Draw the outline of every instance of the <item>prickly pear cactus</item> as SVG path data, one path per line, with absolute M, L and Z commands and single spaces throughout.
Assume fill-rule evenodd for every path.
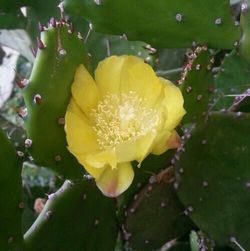
M 192 52 L 188 56 L 188 60 L 180 80 L 179 79 L 179 84 L 183 94 L 185 101 L 185 109 L 190 111 L 185 117 L 183 121 L 187 123 L 191 123 L 204 120 L 207 114 L 208 109 L 208 105 L 211 93 L 214 91 L 213 79 L 211 71 L 213 63 L 213 58 L 210 54 L 207 47 L 203 46 L 204 47 L 198 47 Z
M 62 187 L 55 193 L 50 195 L 45 207 L 43 211 L 25 235 L 24 237 L 25 247 L 28 250 L 59 250 L 63 251 L 72 250 L 112 250 L 114 249 L 117 236 L 117 226 L 115 216 L 115 203 L 110 199 L 103 197 L 91 181 L 84 180 L 76 184 L 66 181 Z M 38 241 L 41 239 L 46 239 L 46 242 Z M 105 219 L 101 217 L 105 213 Z M 57 231 L 60 224 L 60 231 Z M 91 231 L 91 238 L 88 236 Z M 71 245 L 74 240 L 74 246 Z
M 1 197 L 0 210 L 1 214 L 0 219 L 1 223 L 0 232 L 0 246 L 1 250 L 11 250 L 16 251 L 21 249 L 23 245 L 23 241 L 21 223 L 21 215 L 24 205 L 22 199 L 21 170 L 21 161 L 16 151 L 12 145 L 3 131 L 0 131 L 0 136 L 1 148 L 0 155 L 0 166 L 1 172 L 0 181 L 3 188 L 0 193 L 1 193 Z
M 78 15 L 84 17 L 93 24 L 93 28 L 100 32 L 119 35 L 126 34 L 130 40 L 143 40 L 155 46 L 172 48 L 181 47 L 185 48 L 197 44 L 207 44 L 212 47 L 228 49 L 232 49 L 240 38 L 240 30 L 237 22 L 236 26 L 230 14 L 229 1 L 225 0 L 219 2 L 215 0 L 206 1 L 206 4 L 199 0 L 194 1 L 190 4 L 184 0 L 173 1 L 171 0 L 165 1 L 165 0 L 154 2 L 149 0 L 142 2 L 126 1 L 121 0 L 97 1 L 87 0 L 83 1 L 77 0 L 65 0 L 63 3 L 66 11 L 71 15 Z M 206 29 L 204 29 L 204 24 L 206 24 Z
M 76 67 L 80 64 L 87 64 L 87 58 L 83 43 L 79 37 L 73 33 L 72 28 L 69 24 L 51 18 L 49 27 L 41 27 L 41 38 L 38 38 L 38 50 L 35 63 L 29 80 L 24 81 L 27 85 L 23 86 L 23 92 L 25 103 L 27 108 L 22 115 L 25 122 L 27 133 L 26 145 L 37 164 L 51 168 L 61 175 L 67 178 L 79 178 L 82 173 L 82 169 L 74 158 L 66 148 L 66 142 L 64 130 L 64 117 L 67 105 L 70 98 L 70 87 L 73 80 Z
M 14 1 L 0 0 L 0 105 L 0 163 L 0 251 L 230 251 L 250 251 L 250 168 L 250 139 L 249 135 L 250 115 L 250 47 L 249 31 L 250 0 L 192 0 L 160 0 L 156 1 L 122 0 L 60 0 L 38 1 L 22 0 Z
M 217 113 L 208 118 L 208 121 L 198 126 L 191 134 L 191 138 L 184 146 L 185 152 L 179 154 L 179 159 L 176 164 L 177 170 L 178 193 L 181 199 L 187 207 L 188 213 L 197 225 L 207 233 L 214 240 L 221 245 L 227 245 L 233 248 L 248 250 L 250 245 L 247 231 L 250 221 L 248 214 L 248 206 L 250 202 L 248 194 L 249 190 L 249 170 L 246 164 L 249 160 L 249 142 L 250 138 L 245 136 L 248 130 L 249 122 L 249 114 L 235 114 L 231 113 L 225 114 L 221 114 Z M 232 208 L 232 205 L 237 205 L 237 207 Z

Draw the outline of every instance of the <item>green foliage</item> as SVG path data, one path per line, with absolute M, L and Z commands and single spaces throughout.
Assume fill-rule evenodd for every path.
M 170 167 L 159 174 L 155 179 L 154 183 L 150 184 L 150 183 L 141 189 L 139 193 L 135 195 L 134 201 L 130 205 L 127 210 L 127 218 L 125 224 L 125 228 L 129 243 L 133 250 L 155 250 L 167 242 L 184 235 L 192 228 L 192 224 L 189 218 L 183 213 L 184 209 L 177 196 L 173 187 L 173 182 L 174 178 L 173 173 L 173 168 Z M 151 217 L 156 216 L 158 217 Z
M 132 184 L 127 191 L 120 196 L 119 196 L 117 200 L 118 204 L 118 216 L 120 220 L 124 220 L 124 217 L 126 213 L 125 211 L 127 208 L 129 203 L 133 202 L 134 197 L 141 189 L 143 187 L 148 184 L 151 180 L 155 180 L 158 173 L 167 168 L 170 164 L 170 162 L 173 156 L 173 151 L 168 151 L 160 156 L 150 155 L 143 161 L 140 168 L 137 167 L 137 163 L 133 163 L 134 170 L 135 174 L 135 176 Z
M 40 46 L 28 85 L 24 89 L 23 94 L 28 110 L 28 114 L 24 118 L 28 138 L 31 139 L 29 149 L 31 154 L 37 164 L 51 168 L 61 175 L 68 178 L 79 178 L 83 172 L 82 168 L 66 148 L 66 141 L 64 129 L 64 117 L 70 97 L 70 89 L 76 68 L 80 64 L 86 64 L 87 60 L 85 54 L 84 44 L 75 34 L 71 34 L 67 31 L 71 28 L 60 22 L 56 28 L 52 27 L 47 30 L 42 32 L 42 37 L 39 41 Z
M 226 55 L 222 63 L 219 73 L 215 77 L 216 92 L 214 95 L 214 99 L 215 105 L 214 110 L 226 109 L 230 108 L 235 98 L 245 92 L 250 86 L 250 75 L 249 68 L 250 64 L 240 55 L 235 51 L 231 53 Z
M 114 200 L 104 197 L 92 182 L 85 180 L 75 184 L 66 181 L 62 187 L 55 194 L 51 194 L 47 203 L 44 209 L 28 232 L 24 236 L 26 251 L 45 251 L 43 250 L 52 251 L 56 250 L 65 251 L 71 250 L 74 251 L 78 251 L 82 250 L 91 251 L 114 250 L 118 230 L 115 217 L 115 205 Z
M 26 6 L 29 2 L 30 4 L 30 0 L 11 0 L 7 1 L 3 0 L 0 0 L 0 10 L 3 11 L 8 12 L 6 13 L 11 12 L 16 12 L 21 7 Z
M 6 13 L 0 14 L 0 29 L 17 29 L 17 28 L 21 29 L 25 28 L 26 22 L 26 21 L 21 12 L 16 13 L 18 14 L 14 13 Z
M 249 43 L 250 45 L 250 33 L 249 29 L 250 21 L 249 11 L 250 5 L 250 1 L 248 0 L 244 0 L 241 10 L 241 25 L 243 33 L 242 38 L 240 44 L 240 52 L 243 57 L 249 62 L 250 62 Z
M 178 243 L 174 244 L 171 248 L 167 249 L 167 251 L 190 251 L 190 247 L 188 243 Z
M 17 251 L 21 249 L 23 240 L 22 234 L 21 221 L 21 215 L 23 207 L 23 204 L 21 196 L 22 192 L 21 175 L 21 162 L 16 152 L 7 137 L 1 129 L 0 134 L 0 172 L 1 170 L 0 181 L 1 186 L 0 195 L 0 223 L 0 249 L 4 251 L 6 250 Z
M 250 203 L 249 194 L 249 181 L 250 173 L 248 169 L 250 141 L 248 136 L 250 119 L 249 114 L 236 114 L 232 113 L 224 114 L 212 114 L 207 123 L 199 125 L 183 148 L 186 150 L 179 155 L 177 165 L 177 178 L 179 185 L 178 193 L 181 200 L 187 207 L 187 211 L 197 226 L 209 235 L 214 241 L 223 246 L 227 245 L 237 250 L 249 250 L 250 246 L 248 231 L 250 221 L 248 208 Z
M 104 59 L 109 55 L 125 55 L 123 54 L 139 56 L 143 58 L 148 62 L 153 62 L 153 57 L 150 53 L 150 49 L 147 49 L 147 44 L 143 42 L 133 41 L 129 41 L 124 38 L 117 36 L 105 36 L 101 34 L 91 31 L 88 39 L 86 43 L 86 47 L 91 55 L 91 64 L 93 69 L 95 69 L 100 61 Z
M 155 2 L 148 0 L 134 2 L 133 0 L 128 1 L 120 0 L 107 0 L 102 2 L 89 0 L 66 0 L 63 2 L 66 12 L 71 15 L 82 16 L 92 23 L 95 30 L 103 33 L 121 35 L 125 33 L 130 40 L 137 40 L 144 41 L 158 47 L 162 47 L 175 48 L 180 47 L 184 48 L 191 47 L 194 43 L 199 44 L 206 44 L 210 47 L 214 48 L 233 49 L 234 45 L 240 38 L 240 29 L 234 23 L 230 15 L 229 4 L 229 0 L 210 0 L 205 3 L 199 0 L 192 1 L 192 3 L 182 0 L 175 1 L 171 0 L 159 0 Z
M 249 95 L 250 91 L 249 87 L 246 91 L 241 94 L 236 96 L 234 101 L 231 107 L 230 108 L 231 111 L 240 112 L 249 112 L 250 110 L 250 99 Z
M 24 141 L 26 137 L 26 133 L 23 128 L 19 127 L 12 123 L 7 120 L 0 115 L 0 127 L 8 136 L 13 146 L 15 146 L 16 150 L 24 153 L 26 152 L 25 143 Z
M 214 88 L 213 85 L 213 80 L 211 71 L 212 65 L 213 60 L 208 51 L 206 46 L 202 47 L 197 47 L 195 51 L 190 53 L 188 61 L 183 73 L 182 77 L 179 83 L 185 100 L 184 106 L 187 112 L 183 120 L 183 123 L 192 123 L 202 121 L 207 115 L 209 99 L 210 95 Z
M 250 0 L 219 0 L 174 0 L 142 1 L 134 0 L 64 0 L 58 9 L 59 0 L 38 1 L 24 0 L 0 0 L 0 45 L 12 48 L 21 54 L 16 69 L 16 81 L 21 90 L 14 88 L 10 100 L 1 108 L 0 121 L 0 185 L 0 251 L 7 251 L 150 251 L 245 251 L 250 250 L 249 231 L 250 221 L 249 206 L 250 172 L 248 167 L 250 142 L 249 136 L 250 110 L 250 28 Z M 176 128 L 183 140 L 178 150 L 171 150 L 160 156 L 149 155 L 138 168 L 137 163 L 133 163 L 135 178 L 129 189 L 115 200 L 108 199 L 102 195 L 88 176 L 84 176 L 84 169 L 67 149 L 64 128 L 64 117 L 71 94 L 71 86 L 76 68 L 83 63 L 92 74 L 101 60 L 110 55 L 120 55 L 124 54 L 139 56 L 152 66 L 158 76 L 168 78 L 177 84 L 182 92 L 187 113 L 182 121 L 183 128 Z M 33 208 L 37 197 L 48 201 L 39 216 Z M 1 55 L 0 68 L 12 70 L 13 66 L 6 64 Z M 21 111 L 25 128 L 12 113 Z M 21 97 L 21 91 L 24 97 L 25 105 Z M 30 68 L 34 62 L 30 78 Z M 0 99 L 2 92 L 0 82 Z
M 200 231 L 199 232 L 191 231 L 190 236 L 190 241 L 191 251 L 198 251 L 202 250 L 211 251 L 228 251 L 232 250 L 231 248 L 227 247 L 228 248 L 222 247 L 215 247 L 215 245 L 214 241 L 213 241 L 207 237 L 207 235 Z
M 35 46 L 36 37 L 39 36 L 39 32 L 38 28 L 40 22 L 40 25 L 46 25 L 50 20 L 50 18 L 55 17 L 53 18 L 58 18 L 60 17 L 60 13 L 58 7 L 60 0 L 48 0 L 44 1 L 30 1 L 29 7 L 28 5 L 27 8 L 27 26 L 26 28 Z

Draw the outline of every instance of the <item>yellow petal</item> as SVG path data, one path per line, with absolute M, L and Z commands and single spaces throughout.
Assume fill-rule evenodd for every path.
M 79 163 L 82 164 L 86 171 L 92 176 L 96 179 L 98 179 L 101 175 L 104 172 L 105 168 L 97 168 L 93 167 L 90 165 L 86 164 L 86 160 L 85 162 L 86 157 L 83 155 L 79 155 L 79 154 L 77 155 Z
M 162 154 L 169 149 L 174 149 L 179 147 L 181 142 L 178 133 L 175 131 L 171 132 L 167 130 L 162 132 L 157 136 L 157 137 L 155 141 L 154 146 L 152 150 L 152 153 L 156 155 L 160 155 Z
M 95 108 L 99 99 L 99 92 L 95 83 L 95 82 L 89 73 L 83 65 L 80 65 L 77 70 L 75 74 L 74 82 L 73 83 L 71 89 L 72 94 L 76 102 L 80 107 L 85 114 L 85 115 L 89 116 L 91 112 L 92 109 Z
M 96 153 L 91 153 L 93 154 L 86 155 L 85 159 L 85 163 L 96 168 L 102 168 L 106 166 L 107 165 L 111 166 L 114 170 L 117 166 L 117 160 L 114 149 L 110 149 L 108 150 L 100 151 Z
M 95 152 L 99 150 L 99 146 L 97 140 L 96 134 L 93 129 L 90 123 L 90 122 L 81 111 L 73 99 L 71 99 L 71 101 L 66 113 L 65 118 L 65 127 L 66 137 L 68 145 L 68 149 L 72 152 L 80 154 L 84 154 L 92 152 Z
M 119 94 L 120 92 L 120 86 L 122 79 L 126 77 L 127 74 L 128 76 L 128 71 L 133 65 L 139 63 L 137 62 L 142 62 L 142 59 L 132 56 L 111 56 L 104 60 L 99 63 L 97 68 L 95 72 L 95 79 L 98 87 L 102 95 L 111 94 Z
M 179 88 L 169 81 L 165 79 L 161 78 L 160 79 L 161 82 L 164 87 L 164 93 L 165 95 L 160 105 L 166 107 L 167 109 L 167 120 L 166 118 L 164 129 L 169 129 L 167 130 L 172 131 L 180 122 L 182 118 L 185 114 L 186 112 L 184 108 L 183 109 L 183 104 L 184 102 L 182 94 Z
M 129 74 L 122 79 L 121 90 L 122 93 L 134 92 L 140 96 L 144 101 L 145 102 L 143 102 L 145 106 L 150 107 L 154 106 L 162 91 L 163 87 L 159 79 L 156 75 L 151 66 L 150 66 L 142 61 L 129 67 L 128 72 Z
M 96 179 L 96 183 L 98 187 L 102 192 L 105 195 L 109 197 L 116 197 L 118 196 L 126 190 L 131 184 L 133 180 L 134 176 L 134 172 L 130 163 L 128 162 L 126 163 L 122 163 L 118 164 L 117 168 L 113 169 L 109 167 L 105 168 L 104 172 L 102 173 L 98 179 Z
M 147 135 L 139 137 L 138 139 L 128 141 L 121 143 L 117 145 L 115 150 L 116 150 L 117 161 L 120 162 L 126 162 L 136 160 L 140 163 L 142 162 L 145 157 L 149 154 L 152 148 L 153 142 L 156 136 L 155 133 L 148 133 Z

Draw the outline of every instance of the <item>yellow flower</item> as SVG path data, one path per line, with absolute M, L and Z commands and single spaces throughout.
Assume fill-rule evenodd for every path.
M 134 177 L 134 173 L 131 165 L 131 161 L 136 160 L 140 164 L 150 152 L 157 155 L 164 153 L 167 149 L 179 147 L 179 139 L 178 135 L 174 129 L 179 123 L 185 113 L 183 106 L 183 98 L 179 88 L 167 80 L 157 77 L 152 69 L 149 65 L 144 63 L 142 59 L 132 56 L 112 56 L 99 63 L 95 73 L 95 79 L 93 79 L 84 66 L 80 65 L 76 72 L 74 81 L 72 85 L 72 97 L 66 113 L 65 124 L 65 128 L 68 145 L 69 150 L 95 179 L 96 183 L 99 188 L 106 196 L 115 197 L 119 195 L 129 187 Z

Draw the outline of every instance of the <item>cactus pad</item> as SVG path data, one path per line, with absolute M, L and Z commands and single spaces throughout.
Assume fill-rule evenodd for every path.
M 126 230 L 126 234 L 129 238 L 128 241 L 133 250 L 155 250 L 167 242 L 184 235 L 192 228 L 192 224 L 189 218 L 184 213 L 184 208 L 178 199 L 173 186 L 173 168 L 171 167 L 158 175 L 158 180 L 153 184 L 149 184 L 142 189 L 136 196 L 127 211 L 128 215 L 125 225 Z
M 221 114 L 215 114 L 210 116 L 207 123 L 202 124 L 193 132 L 191 137 L 184 146 L 185 152 L 179 151 L 177 166 L 178 195 L 187 208 L 189 216 L 197 225 L 202 230 L 219 245 L 224 246 L 230 246 L 236 250 L 250 250 L 249 228 L 250 222 L 249 208 L 250 206 L 250 170 L 248 164 L 250 160 L 249 154 L 250 146 L 249 130 L 250 114 L 231 113 Z
M 154 46 L 158 47 L 179 48 L 177 47 L 188 48 L 195 44 L 199 45 L 206 44 L 210 47 L 217 48 L 232 49 L 240 38 L 240 30 L 231 17 L 229 0 L 208 0 L 205 2 L 201 0 L 193 0 L 191 3 L 185 0 L 158 0 L 157 2 L 149 0 L 140 1 L 128 0 L 107 0 L 103 1 L 83 0 L 65 0 L 63 3 L 67 14 L 82 16 L 92 23 L 94 29 L 99 32 L 118 35 L 126 34 L 130 40 L 135 40 L 144 41 Z
M 115 216 L 115 205 L 114 201 L 103 196 L 99 190 L 90 182 L 86 180 L 77 184 L 73 184 L 67 181 L 64 184 L 55 194 L 50 195 L 49 199 L 46 204 L 43 210 L 33 225 L 24 236 L 26 249 L 29 251 L 37 250 L 35 251 L 53 251 L 57 250 L 64 251 L 77 251 L 81 250 L 88 251 L 93 251 L 114 250 L 118 231 Z
M 0 201 L 0 250 L 6 250 L 17 251 L 21 249 L 23 240 L 21 231 L 21 215 L 24 204 L 21 197 L 22 192 L 21 171 L 21 162 L 16 152 L 12 146 L 10 142 L 2 131 L 0 131 L 0 182 L 1 186 L 0 195 L 1 200 Z
M 52 19 L 51 26 L 41 33 L 42 38 L 37 40 L 39 49 L 28 85 L 24 89 L 24 98 L 28 109 L 27 114 L 24 118 L 28 137 L 30 141 L 29 150 L 35 161 L 39 165 L 51 168 L 59 174 L 69 178 L 77 178 L 83 173 L 83 169 L 73 156 L 68 151 L 66 147 L 66 139 L 64 129 L 64 117 L 69 100 L 71 96 L 71 86 L 76 68 L 81 64 L 86 64 L 87 61 L 83 41 L 72 32 L 70 25 L 63 22 L 58 22 Z
M 191 123 L 203 120 L 207 114 L 208 106 L 210 95 L 213 90 L 213 80 L 211 71 L 213 59 L 208 50 L 206 46 L 197 47 L 194 51 L 190 53 L 188 57 L 188 61 L 185 67 L 181 78 L 179 82 L 184 98 L 184 107 L 187 112 L 188 113 L 184 116 L 183 123 Z

